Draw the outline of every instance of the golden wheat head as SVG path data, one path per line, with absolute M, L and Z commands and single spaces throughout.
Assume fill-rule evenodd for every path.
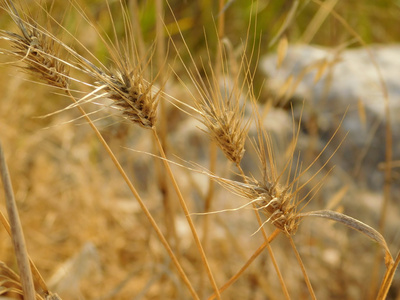
M 46 30 L 39 29 L 34 21 L 29 22 L 22 19 L 11 2 L 2 3 L 3 8 L 7 11 L 21 31 L 21 35 L 8 31 L 0 30 L 0 38 L 7 40 L 11 43 L 12 51 L 6 51 L 7 54 L 16 56 L 21 61 L 25 62 L 25 70 L 51 85 L 58 88 L 67 89 L 68 85 L 68 70 L 66 66 L 60 58 L 61 47 L 48 33 Z
M 144 80 L 143 76 L 138 72 L 132 71 L 128 73 L 125 69 L 114 72 L 114 75 L 108 76 L 102 75 L 97 83 L 104 84 L 104 90 L 108 93 L 106 97 L 110 99 L 114 102 L 112 107 L 120 110 L 125 117 L 130 121 L 135 123 L 145 128 L 151 128 L 155 125 L 157 114 L 157 108 L 159 100 L 158 94 L 152 91 L 152 85 Z
M 208 133 L 212 141 L 214 141 L 223 152 L 228 159 L 236 164 L 239 164 L 244 154 L 245 150 L 244 148 L 247 135 L 247 126 L 242 127 L 243 121 L 243 117 L 238 107 L 234 108 L 230 108 L 229 106 L 225 109 L 221 107 L 217 107 L 208 102 L 208 105 L 201 105 L 199 110 L 203 116 L 202 121 L 205 126 L 209 129 Z

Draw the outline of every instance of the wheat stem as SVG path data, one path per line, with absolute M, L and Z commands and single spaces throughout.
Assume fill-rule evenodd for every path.
M 377 300 L 385 300 L 387 296 L 387 294 L 392 283 L 395 272 L 400 262 L 400 251 L 399 251 L 394 262 L 391 265 L 387 266 L 387 268 L 381 285 L 377 298 Z
M 163 196 L 164 216 L 168 235 L 171 236 L 175 239 L 175 248 L 178 249 L 179 242 L 175 226 L 175 211 L 171 202 L 169 186 L 168 186 L 166 178 L 162 172 L 157 172 L 158 179 L 158 183 Z M 155 2 L 156 16 L 156 39 L 157 43 L 156 48 L 156 58 L 157 66 L 160 70 L 165 63 L 166 55 L 165 37 L 163 24 L 164 10 L 163 1 L 157 0 Z M 158 121 L 159 126 L 157 127 L 164 152 L 168 152 L 168 145 L 167 136 L 168 128 L 166 102 L 162 100 L 159 104 Z M 165 72 L 159 72 L 158 77 L 160 82 L 165 82 L 166 74 Z M 164 86 L 160 86 L 158 93 L 164 94 Z M 161 170 L 162 164 L 158 159 L 155 163 L 160 166 L 157 170 Z
M 16 204 L 11 181 L 2 146 L 0 142 L 0 170 L 6 201 L 6 207 L 11 226 L 11 237 L 13 244 L 18 267 L 20 272 L 20 276 L 24 299 L 29 300 L 35 300 L 35 292 L 28 254 L 27 252 L 25 240 Z
M 252 263 L 263 251 L 268 245 L 270 243 L 278 236 L 281 231 L 279 229 L 275 229 L 275 231 L 269 236 L 268 240 L 263 243 L 253 254 L 246 262 L 241 269 L 224 284 L 219 290 L 220 294 L 224 291 L 236 281 Z M 216 295 L 214 294 L 207 299 L 211 300 L 215 299 Z
M 161 242 L 167 251 L 170 257 L 183 281 L 189 290 L 194 299 L 199 299 L 198 295 L 197 295 L 185 273 L 171 248 L 159 227 L 146 206 L 135 188 L 124 170 L 110 148 L 97 128 L 94 124 L 81 106 L 77 106 L 79 110 L 84 117 L 86 119 L 109 156 L 127 184 L 130 190 L 138 202 L 142 210 L 148 219 L 159 238 Z M 69 89 L 67 92 L 69 97 L 75 102 L 77 101 L 70 92 Z
M 213 179 L 209 177 L 209 186 L 205 200 L 204 209 L 205 213 L 209 212 L 211 209 L 213 196 L 214 196 L 215 187 L 215 183 Z M 210 143 L 209 146 L 210 161 L 209 166 L 209 171 L 214 174 L 216 169 L 217 153 L 217 147 L 214 143 Z M 209 239 L 209 217 L 206 213 L 203 220 L 203 228 L 202 245 L 207 252 L 207 248 Z M 200 290 L 203 291 L 204 289 L 202 288 L 204 281 L 204 273 L 202 272 L 200 279 Z
M 286 298 L 286 299 L 290 299 L 290 295 L 289 294 L 285 283 L 282 275 L 280 271 L 279 267 L 277 263 L 271 247 L 269 243 L 267 243 L 267 249 L 270 256 L 276 272 L 283 292 Z M 265 242 L 268 242 L 268 237 L 263 227 L 263 223 L 260 216 L 257 208 L 255 203 L 252 204 L 256 216 L 259 227 L 264 238 Z M 237 163 L 237 167 L 245 183 L 248 183 L 247 177 L 246 177 L 244 172 L 239 163 Z
M 286 234 L 286 235 L 290 242 L 292 248 L 295 254 L 297 260 L 301 269 L 305 281 L 311 297 L 315 300 L 317 299 L 315 294 L 308 276 L 306 270 L 296 246 L 295 245 L 292 237 L 290 234 Z
M 152 129 L 154 137 L 157 143 L 161 157 L 163 158 L 164 165 L 170 178 L 172 182 L 177 195 L 181 206 L 183 210 L 191 231 L 195 241 L 197 247 L 200 253 L 203 264 L 206 268 L 207 274 L 215 292 L 217 297 L 217 299 L 221 299 L 220 296 L 217 285 L 215 281 L 210 267 L 200 240 L 186 204 L 169 164 L 163 149 L 162 150 L 162 145 L 157 133 L 156 129 L 153 127 Z

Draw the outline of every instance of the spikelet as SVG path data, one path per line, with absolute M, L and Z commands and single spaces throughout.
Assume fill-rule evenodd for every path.
M 11 42 L 12 51 L 5 52 L 15 56 L 26 63 L 25 69 L 51 85 L 60 88 L 67 90 L 69 81 L 67 65 L 71 65 L 75 68 L 91 76 L 95 82 L 96 92 L 106 91 L 102 96 L 113 100 L 112 107 L 118 109 L 128 120 L 147 128 L 152 128 L 156 121 L 157 108 L 159 100 L 158 93 L 153 91 L 153 84 L 146 81 L 139 66 L 131 61 L 132 51 L 117 50 L 111 45 L 107 45 L 114 62 L 114 70 L 108 69 L 103 65 L 98 67 L 53 36 L 46 29 L 39 29 L 34 21 L 29 22 L 22 20 L 12 2 L 3 3 L 4 8 L 13 19 L 21 31 L 22 35 L 7 31 L 0 31 L 0 37 Z M 75 59 L 74 63 L 67 62 L 61 59 L 61 49 L 68 53 Z M 92 99 L 97 99 L 99 95 L 95 94 Z
M 205 80 L 200 74 L 199 70 L 195 69 L 195 74 L 189 74 L 198 94 L 194 99 L 196 109 L 201 115 L 200 121 L 205 125 L 208 130 L 207 133 L 212 141 L 219 147 L 227 158 L 232 162 L 238 165 L 241 161 L 245 152 L 245 143 L 249 127 L 249 120 L 245 121 L 245 105 L 247 98 L 252 97 L 252 89 L 248 82 L 242 79 L 240 75 L 247 72 L 244 67 L 245 54 L 242 54 L 242 60 L 238 71 L 234 72 L 228 68 L 228 64 L 226 55 L 221 56 L 221 68 L 224 72 L 219 76 L 215 72 L 212 65 L 210 63 Z M 245 87 L 249 89 L 245 93 Z
M 160 99 L 159 95 L 162 91 L 154 89 L 154 82 L 149 82 L 144 79 L 143 71 L 139 63 L 136 62 L 134 56 L 130 51 L 117 50 L 110 45 L 106 44 L 112 59 L 112 68 L 108 68 L 103 65 L 99 67 L 95 65 L 72 49 L 68 47 L 65 48 L 75 60 L 74 66 L 91 77 L 94 81 L 94 85 L 90 85 L 96 90 L 89 94 L 93 97 L 84 96 L 85 102 L 90 102 L 100 98 L 106 98 L 112 100 L 111 108 L 117 109 L 128 120 L 145 128 L 153 128 L 156 122 L 158 104 Z
M 128 120 L 137 124 L 145 128 L 151 128 L 155 125 L 157 113 L 157 108 L 159 100 L 158 93 L 154 93 L 152 90 L 152 84 L 145 81 L 141 73 L 135 70 L 130 71 L 121 68 L 112 75 L 99 74 L 98 80 L 97 82 L 104 85 L 104 89 L 107 93 L 107 97 L 113 101 L 112 107 L 119 110 Z
M 208 129 L 208 133 L 212 141 L 214 141 L 223 152 L 227 158 L 235 164 L 239 164 L 245 152 L 244 147 L 248 129 L 247 123 L 244 127 L 243 124 L 243 112 L 238 105 L 233 106 L 222 99 L 220 105 L 215 105 L 210 101 L 203 101 L 197 106 L 202 116 L 202 122 Z
M 128 120 L 145 128 L 152 128 L 156 125 L 157 109 L 160 98 L 161 89 L 157 90 L 154 85 L 157 75 L 152 82 L 146 80 L 144 74 L 144 69 L 151 63 L 151 56 L 145 64 L 139 57 L 135 47 L 129 44 L 129 42 L 118 41 L 114 44 L 109 40 L 103 39 L 100 35 L 108 52 L 112 66 L 108 68 L 100 62 L 93 54 L 89 53 L 98 63 L 101 67 L 97 66 L 70 48 L 66 49 L 69 53 L 76 61 L 74 65 L 83 72 L 92 77 L 95 90 L 93 93 L 92 101 L 98 98 L 107 98 L 112 100 L 111 108 L 117 109 Z M 92 100 L 86 100 L 88 103 Z M 142 67 L 142 63 L 146 65 Z
M 7 40 L 11 43 L 12 51 L 5 51 L 7 54 L 16 56 L 21 61 L 25 63 L 25 70 L 52 86 L 64 89 L 68 88 L 68 70 L 65 64 L 59 59 L 61 47 L 46 31 L 39 29 L 32 19 L 30 22 L 22 20 L 12 3 L 12 2 L 3 3 L 4 8 L 9 14 L 20 29 L 21 34 L 17 34 L 9 31 L 0 30 L 0 38 Z
M 273 184 L 266 182 L 267 183 L 254 185 L 251 190 L 251 197 L 259 210 L 267 216 L 267 222 L 269 222 L 277 228 L 290 235 L 294 234 L 298 227 L 298 223 L 299 219 L 297 217 L 295 201 L 295 197 L 285 189 L 278 184 Z
M 222 177 L 212 176 L 212 178 L 224 187 L 239 196 L 244 198 L 249 202 L 245 205 L 253 204 L 255 208 L 263 213 L 267 218 L 264 224 L 269 223 L 289 235 L 293 235 L 297 231 L 300 219 L 298 216 L 297 209 L 296 196 L 290 192 L 290 189 L 283 186 L 276 182 L 264 181 L 260 182 L 253 178 L 247 178 L 247 183 L 221 178 Z
M 127 120 L 137 124 L 144 128 L 152 128 L 156 125 L 157 109 L 160 97 L 159 96 L 161 90 L 155 91 L 152 83 L 145 80 L 139 66 L 131 64 L 127 55 L 118 52 L 115 57 L 113 70 L 99 68 L 75 52 L 71 52 L 77 61 L 81 70 L 91 76 L 95 82 L 96 90 L 97 93 L 101 91 L 106 92 L 101 94 L 102 97 L 112 100 L 111 107 L 121 112 Z M 92 99 L 96 99 L 100 96 L 96 95 Z
M 59 56 L 57 44 L 52 39 L 38 31 L 36 28 L 32 28 L 30 35 L 28 38 L 14 34 L 9 35 L 11 39 L 14 50 L 14 54 L 24 60 L 26 64 L 25 69 L 29 71 L 33 75 L 39 76 L 39 78 L 52 86 L 64 89 L 68 88 L 68 71 L 63 63 L 60 62 L 57 58 Z

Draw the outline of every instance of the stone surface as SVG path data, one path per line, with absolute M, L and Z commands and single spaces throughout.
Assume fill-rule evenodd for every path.
M 365 48 L 346 49 L 342 50 L 325 48 L 307 45 L 297 45 L 289 47 L 283 62 L 278 66 L 277 62 L 278 58 L 276 54 L 266 56 L 262 59 L 260 67 L 264 71 L 268 78 L 267 86 L 276 97 L 281 96 L 286 100 L 300 99 L 305 101 L 305 115 L 310 111 L 316 115 L 322 141 L 321 146 L 326 142 L 337 127 L 342 116 L 346 115 L 340 130 L 342 134 L 349 133 L 340 151 L 342 153 L 340 161 L 335 161 L 353 178 L 359 183 L 374 189 L 381 189 L 383 182 L 383 173 L 379 170 L 378 165 L 385 160 L 386 123 L 385 106 L 386 100 L 389 106 L 393 136 L 393 160 L 400 158 L 400 61 L 400 45 L 378 45 Z

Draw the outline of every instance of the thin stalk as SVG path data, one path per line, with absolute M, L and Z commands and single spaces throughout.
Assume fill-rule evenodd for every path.
M 213 179 L 209 177 L 209 188 L 207 194 L 205 198 L 204 211 L 208 213 L 211 209 L 213 196 L 214 196 L 215 187 L 215 183 Z M 214 142 L 209 144 L 210 162 L 209 169 L 211 173 L 215 173 L 216 168 L 217 152 L 217 147 Z M 209 238 L 209 215 L 205 213 L 203 221 L 203 231 L 202 242 L 203 248 L 207 251 L 208 242 Z M 204 291 L 203 284 L 204 286 L 204 274 L 202 271 L 200 278 L 200 291 Z
M 290 242 L 292 248 L 295 254 L 297 260 L 299 264 L 303 274 L 304 279 L 306 283 L 308 289 L 312 298 L 312 299 L 316 300 L 317 299 L 312 287 L 311 283 L 307 274 L 305 267 L 303 263 L 300 255 L 294 243 L 293 238 L 289 235 L 287 235 L 288 238 Z
M 268 238 L 265 241 L 267 245 L 267 249 L 270 256 L 276 272 L 281 286 L 286 299 L 291 299 L 285 283 L 282 275 L 280 271 L 279 267 L 277 263 L 273 252 L 270 244 Z M 257 214 L 258 216 L 258 213 Z
M 18 212 L 8 169 L 5 159 L 2 146 L 0 142 L 0 171 L 4 189 L 6 202 L 6 207 L 11 226 L 11 237 L 13 244 L 20 276 L 24 299 L 29 300 L 35 300 L 35 295 L 36 295 L 34 287 L 31 269 L 22 228 Z
M 119 172 L 127 184 L 130 190 L 138 202 L 142 210 L 148 219 L 159 238 L 161 242 L 167 251 L 178 272 L 188 289 L 194 299 L 200 299 L 192 286 L 184 271 L 171 248 L 168 242 L 149 211 L 135 188 L 124 170 L 110 148 L 97 128 L 86 113 L 81 106 L 77 106 L 77 107 L 83 116 L 85 118 L 110 157 Z M 75 102 L 77 101 L 68 89 L 67 93 L 70 98 Z
M 379 223 L 379 232 L 384 235 L 385 224 L 386 224 L 388 208 L 389 204 L 392 200 L 392 172 L 393 150 L 393 140 L 391 124 L 391 115 L 390 110 L 387 90 L 385 88 L 384 93 L 384 102 L 385 122 L 386 120 L 385 129 L 385 169 L 384 173 L 383 202 L 381 207 Z M 375 276 L 373 282 L 377 282 L 376 278 L 377 279 L 379 275 L 379 269 L 376 265 L 375 270 Z M 375 283 L 371 291 L 375 292 L 377 288 Z M 378 253 L 377 251 L 375 261 L 377 265 L 378 260 Z M 387 289 L 390 287 L 388 285 Z M 379 290 L 379 295 L 381 292 Z
M 178 197 L 180 204 L 183 210 L 188 223 L 195 241 L 197 247 L 200 253 L 200 255 L 207 272 L 207 274 L 215 292 L 217 297 L 217 299 L 221 299 L 220 296 L 217 285 L 215 281 L 210 267 L 203 248 L 191 217 L 182 194 L 179 188 L 162 147 L 162 145 L 156 130 L 153 126 L 153 134 L 159 148 L 160 155 L 163 159 L 164 165 L 171 180 L 174 188 Z
M 281 286 L 286 299 L 291 299 L 285 283 L 282 275 L 280 271 L 279 267 L 277 263 L 271 247 L 269 243 L 267 243 L 267 249 L 270 256 L 276 272 Z M 263 223 L 261 219 L 258 211 L 256 207 L 255 203 L 253 203 L 253 208 L 255 208 L 254 211 L 263 236 L 265 241 L 268 242 L 268 237 L 263 227 Z M 243 170 L 240 165 L 241 164 L 237 164 L 237 168 L 238 168 L 244 181 L 248 184 L 248 182 L 245 175 Z
M 388 267 L 387 268 L 381 285 L 377 298 L 377 300 L 385 300 L 390 287 L 394 277 L 396 269 L 400 262 L 400 252 L 399 252 L 396 257 L 395 262 Z
M 145 57 L 145 53 L 146 53 L 144 40 L 143 35 L 141 29 L 140 20 L 139 9 L 138 0 L 133 0 L 128 2 L 131 16 L 132 27 L 134 31 L 135 37 L 135 42 L 138 46 L 138 57 Z
M 281 231 L 279 229 L 275 229 L 275 231 L 269 236 L 268 240 L 263 243 L 253 254 L 249 259 L 237 273 L 233 276 L 219 289 L 219 293 L 221 293 L 224 291 L 236 281 L 245 271 L 252 263 L 274 239 L 278 236 Z M 208 298 L 208 300 L 212 300 L 216 298 L 216 297 L 215 293 Z
M 166 178 L 162 171 L 157 173 L 159 188 L 162 192 L 164 212 L 164 216 L 167 232 L 167 237 L 173 237 L 175 241 L 175 248 L 178 248 L 179 243 L 177 234 L 176 234 L 174 210 L 170 197 L 170 193 Z M 164 63 L 165 57 L 167 55 L 165 43 L 164 24 L 163 20 L 164 14 L 163 0 L 155 0 L 156 18 L 156 58 L 157 68 L 161 69 Z M 168 126 L 166 108 L 166 101 L 160 101 L 159 106 L 158 120 L 159 124 L 157 128 L 164 152 L 168 153 L 168 145 L 167 138 Z M 161 83 L 165 83 L 165 72 L 159 72 L 158 78 Z M 159 93 L 163 93 L 164 89 L 164 84 L 160 84 Z M 155 159 L 155 164 L 162 164 L 159 160 Z M 161 168 L 157 168 L 159 171 Z
M 217 83 L 220 78 L 221 72 L 222 52 L 222 46 L 220 41 L 222 40 L 225 32 L 225 17 L 224 8 L 225 0 L 219 0 L 219 7 L 217 21 L 217 35 L 218 33 L 217 42 L 217 51 L 215 59 L 215 77 L 217 81 Z
M 222 55 L 220 41 L 224 33 L 224 14 L 223 12 L 224 0 L 219 0 L 219 11 L 218 9 L 219 16 L 217 21 L 218 23 L 217 49 L 217 53 L 215 61 L 215 77 L 217 82 L 219 82 L 221 70 L 221 63 L 220 59 Z M 215 173 L 216 168 L 217 156 L 217 145 L 212 142 L 209 145 L 209 155 L 210 159 L 209 164 L 209 169 L 211 173 Z M 214 195 L 215 187 L 215 183 L 213 179 L 209 177 L 209 186 L 205 200 L 205 212 L 208 212 L 210 210 L 212 201 Z M 204 248 L 206 249 L 208 238 L 209 219 L 207 215 L 206 215 L 203 222 L 203 236 L 202 240 Z M 204 283 L 203 274 L 200 278 L 200 284 Z M 204 290 L 203 288 L 200 290 Z

